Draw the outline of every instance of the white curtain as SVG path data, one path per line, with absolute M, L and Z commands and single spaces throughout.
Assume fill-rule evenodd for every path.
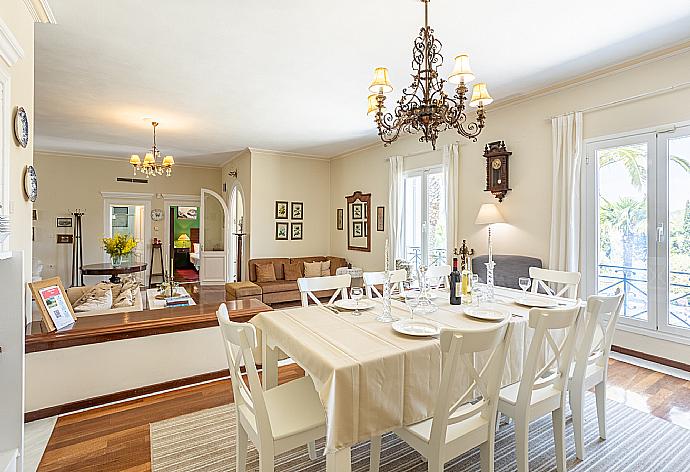
M 552 186 L 553 184 L 549 268 L 557 270 L 580 271 L 580 197 L 581 165 L 584 148 L 582 137 L 582 112 L 576 112 L 557 117 L 552 119 L 553 171 Z
M 389 190 L 388 213 L 388 231 L 390 254 L 390 265 L 389 269 L 394 269 L 396 260 L 405 258 L 403 225 L 404 189 L 403 164 L 403 156 L 393 156 L 389 158 Z
M 459 179 L 459 170 L 460 150 L 459 143 L 444 146 L 443 151 L 443 176 L 446 193 L 446 224 L 447 246 L 447 258 L 448 264 L 452 260 L 454 248 L 459 247 L 458 242 L 458 217 Z

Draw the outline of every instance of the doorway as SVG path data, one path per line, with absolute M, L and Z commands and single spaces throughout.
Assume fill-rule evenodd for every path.
M 138 243 L 128 257 L 128 261 L 139 263 L 148 263 L 148 242 L 150 239 L 150 229 L 147 216 L 150 211 L 150 202 L 146 201 L 126 200 L 117 200 L 105 199 L 104 204 L 105 226 L 104 231 L 107 237 L 112 237 L 116 234 L 121 234 L 129 236 L 135 239 Z M 146 271 L 136 273 L 135 276 L 140 283 L 145 285 L 147 281 L 147 272 L 151 269 L 147 267 Z M 104 263 L 109 261 L 108 256 L 104 253 Z
M 171 205 L 169 209 L 169 216 L 168 239 L 169 243 L 168 252 L 171 256 L 171 262 L 174 281 L 182 283 L 199 282 L 200 258 L 200 231 L 199 206 L 193 206 Z

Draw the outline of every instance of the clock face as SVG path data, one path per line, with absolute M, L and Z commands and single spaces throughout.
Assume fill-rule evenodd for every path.
M 163 211 L 160 209 L 154 209 L 152 210 L 151 211 L 151 217 L 153 221 L 158 221 L 162 220 L 163 216 Z
M 500 169 L 502 165 L 502 161 L 500 159 L 496 158 L 495 160 L 494 158 L 491 164 L 491 165 L 494 170 L 496 170 Z

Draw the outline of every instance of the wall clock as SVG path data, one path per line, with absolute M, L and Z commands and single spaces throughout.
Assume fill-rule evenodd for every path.
M 512 153 L 507 150 L 504 141 L 496 141 L 487 144 L 485 147 L 484 156 L 486 160 L 486 187 L 485 191 L 489 191 L 501 202 L 511 188 L 509 186 L 509 157 Z
M 163 211 L 160 209 L 152 209 L 151 212 L 151 219 L 154 221 L 161 221 L 163 218 Z
M 15 118 L 14 129 L 15 137 L 17 141 L 21 147 L 26 148 L 28 144 L 29 136 L 29 128 L 28 117 L 26 112 L 23 107 L 18 107 L 15 114 Z
M 34 167 L 30 165 L 26 167 L 24 175 L 24 189 L 26 196 L 31 202 L 35 202 L 37 197 L 38 186 L 37 181 L 37 176 Z

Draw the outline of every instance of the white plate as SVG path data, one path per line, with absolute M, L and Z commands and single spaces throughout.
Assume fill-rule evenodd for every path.
M 516 304 L 528 307 L 537 308 L 552 308 L 558 306 L 558 302 L 553 300 L 545 299 L 534 297 L 523 297 L 515 300 L 514 301 Z
M 340 299 L 334 302 L 334 304 L 336 307 L 347 310 L 366 310 L 375 307 L 375 302 L 369 299 L 362 299 L 357 303 L 351 299 Z
M 468 307 L 463 309 L 465 314 L 470 317 L 477 319 L 489 321 L 502 321 L 511 315 L 510 313 L 503 309 L 498 308 L 489 306 L 479 307 Z
M 430 322 L 421 320 L 413 320 L 405 319 L 393 322 L 391 326 L 396 332 L 410 336 L 425 337 L 432 336 L 440 334 L 440 327 Z

